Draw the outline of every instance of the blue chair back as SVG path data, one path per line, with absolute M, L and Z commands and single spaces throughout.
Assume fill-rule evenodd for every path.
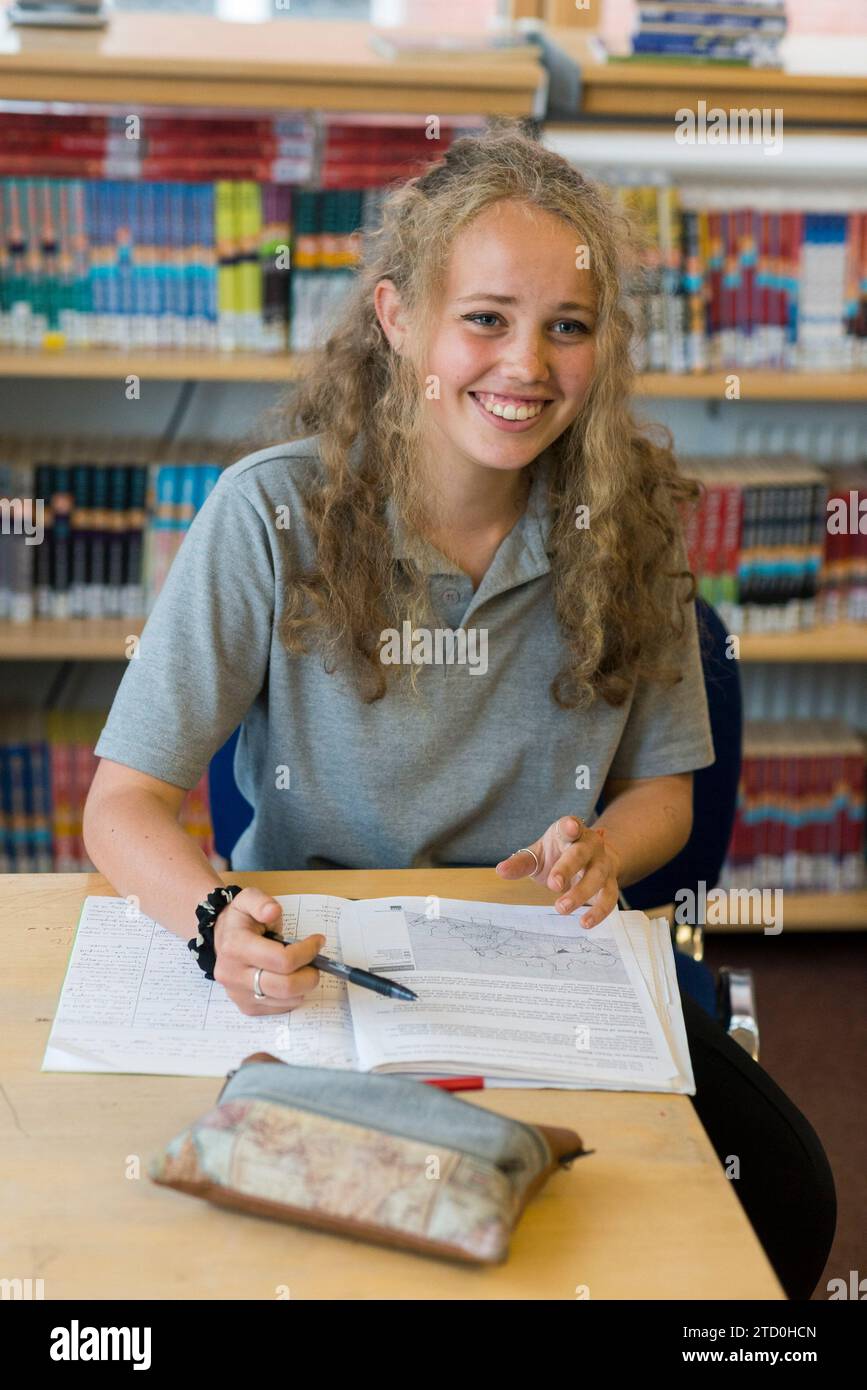
M 693 785 L 693 828 L 687 844 L 669 863 L 626 890 L 625 895 L 631 907 L 642 910 L 671 903 L 679 890 L 688 889 L 697 894 L 699 882 L 704 882 L 708 890 L 717 884 L 727 853 L 736 814 L 742 754 L 743 709 L 738 661 L 725 655 L 729 635 L 718 613 L 704 599 L 698 599 L 696 605 L 711 729 L 716 759 L 712 766 L 695 771 Z
M 240 732 L 240 725 L 212 758 L 209 767 L 209 790 L 211 818 L 214 835 L 214 845 L 216 852 L 229 862 L 238 839 L 253 819 L 254 811 L 237 786 L 233 769 L 234 755 Z
M 726 655 L 728 633 L 717 612 L 705 601 L 699 598 L 696 605 L 711 729 L 716 759 L 710 767 L 695 772 L 693 782 L 693 827 L 688 843 L 669 863 L 624 891 L 630 908 L 645 910 L 674 902 L 677 892 L 687 889 L 698 896 L 698 882 L 704 882 L 708 891 L 717 884 L 730 842 L 736 812 L 742 755 L 743 700 L 737 661 Z M 717 1013 L 715 980 L 708 966 L 675 949 L 674 956 L 679 988 L 713 1018 Z

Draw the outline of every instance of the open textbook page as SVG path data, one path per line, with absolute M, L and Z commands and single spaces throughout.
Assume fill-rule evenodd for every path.
M 620 911 L 620 916 L 636 960 L 643 976 L 678 1069 L 677 1077 L 665 1089 L 694 1096 L 696 1090 L 684 1020 L 669 927 L 663 918 L 649 920 L 642 911 Z M 599 1081 L 558 1083 L 527 1080 L 521 1083 L 526 1087 L 564 1086 L 569 1089 L 599 1089 Z M 622 1081 L 616 1085 L 616 1090 L 647 1090 L 648 1086 L 638 1081 Z M 515 1086 L 517 1082 L 489 1076 L 485 1085 L 491 1088 Z
M 411 1008 L 422 1045 L 407 1059 L 406 1039 L 395 1032 L 395 1007 L 386 999 L 383 1017 L 354 1023 L 349 994 L 356 1010 L 380 998 L 325 974 L 303 1007 L 290 1013 L 258 1018 L 243 1016 L 219 984 L 205 980 L 183 941 L 118 898 L 89 896 L 84 902 L 42 1070 L 223 1076 L 249 1054 L 262 1049 L 295 1064 L 366 1070 L 371 1065 L 423 1075 L 485 1074 L 492 1084 L 694 1091 L 685 1036 L 679 1049 L 677 1029 L 684 1031 L 669 941 L 639 913 L 625 913 L 626 937 L 637 944 L 617 966 L 608 947 L 598 955 L 579 943 L 604 943 L 606 922 L 589 934 L 552 911 L 548 930 L 529 942 L 520 935 L 540 910 L 439 899 L 440 927 L 448 926 L 450 941 L 430 929 L 430 898 L 381 899 L 357 903 L 333 895 L 282 895 L 284 937 L 289 941 L 319 932 L 326 936 L 325 955 L 342 959 L 342 941 L 349 941 L 353 961 L 410 983 L 422 997 Z M 537 1050 L 553 1028 L 562 1054 L 565 1039 L 579 1056 L 579 1067 L 547 1067 L 550 1049 L 544 1044 L 544 1065 L 532 1075 L 513 1057 L 525 1040 Z M 492 1027 L 490 1010 L 498 1011 L 496 1061 L 508 1060 L 499 1077 L 482 1065 L 473 1028 Z M 612 1003 L 572 1016 L 595 974 Z M 606 1070 L 617 1037 L 629 1053 L 619 1081 Z M 447 1065 L 426 1058 L 464 1036 Z M 397 1056 L 382 1062 L 382 1031 L 397 1044 Z M 478 1008 L 488 1011 L 473 1023 L 469 995 L 482 993 Z M 590 956 L 579 980 L 577 956 Z M 443 1035 L 432 1050 L 426 1043 L 437 1030 Z M 648 1000 L 657 1025 L 646 1023 Z M 460 980 L 443 980 L 459 965 Z M 629 994 L 637 976 L 644 992 Z M 600 1052 L 607 1060 L 604 1074 L 597 1065 Z M 356 1028 L 363 1035 L 360 1056 Z
M 481 1074 L 485 1076 L 620 1087 L 622 1083 L 647 1089 L 678 1089 L 684 1079 L 617 909 L 590 933 L 551 908 L 481 903 L 443 898 L 395 897 L 352 902 L 341 914 L 340 935 L 345 961 L 397 977 L 420 996 L 411 1006 L 351 985 L 348 991 L 361 1070 Z

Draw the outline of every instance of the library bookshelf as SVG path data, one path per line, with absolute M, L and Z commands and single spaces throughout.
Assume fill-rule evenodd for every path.
M 507 57 L 462 60 L 451 57 L 395 61 L 379 56 L 369 44 L 370 26 L 363 22 L 294 19 L 243 25 L 205 16 L 114 12 L 108 29 L 96 31 L 17 29 L 0 16 L 0 90 L 8 100 L 131 104 L 266 110 L 295 108 L 384 113 L 541 115 L 548 78 L 536 48 L 529 47 Z M 788 42 L 784 67 L 780 71 L 709 65 L 625 64 L 603 61 L 587 28 L 571 25 L 547 25 L 546 37 L 580 73 L 580 118 L 668 120 L 700 96 L 721 107 L 781 106 L 789 123 L 817 127 L 867 125 L 867 56 L 856 43 L 803 36 Z M 815 72 L 818 54 L 824 70 Z
M 0 15 L 0 96 L 19 102 L 105 104 L 129 111 L 139 104 L 220 111 L 282 111 L 296 109 L 392 115 L 542 116 L 548 79 L 536 49 L 491 61 L 430 60 L 395 63 L 377 56 L 369 45 L 369 25 L 334 21 L 278 21 L 244 26 L 204 17 L 115 13 L 107 31 L 15 31 Z M 867 57 L 841 42 L 822 73 L 807 70 L 816 46 L 806 39 L 780 72 L 707 66 L 603 63 L 585 29 L 550 27 L 548 37 L 580 70 L 580 108 L 573 121 L 660 126 L 701 98 L 719 107 L 779 106 L 792 127 L 842 134 L 867 130 Z M 133 373 L 153 380 L 278 383 L 300 379 L 305 370 L 303 354 L 72 351 L 20 352 L 0 348 L 0 377 L 111 380 Z M 124 661 L 129 637 L 142 632 L 142 618 L 0 623 L 0 661 Z M 867 627 L 843 623 L 807 632 L 743 635 L 739 658 L 746 662 L 867 663 Z M 867 373 L 797 373 L 738 368 L 740 400 L 867 402 Z M 867 930 L 867 889 L 852 892 L 786 894 L 785 930 Z M 644 397 L 725 401 L 729 372 L 711 372 L 698 375 L 646 374 L 636 381 L 636 395 Z

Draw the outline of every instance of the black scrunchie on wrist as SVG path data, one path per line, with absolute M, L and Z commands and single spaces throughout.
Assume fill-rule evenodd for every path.
M 188 941 L 187 945 L 208 980 L 213 980 L 216 961 L 216 952 L 214 942 L 214 929 L 217 917 L 222 910 L 242 891 L 242 887 L 238 885 L 221 886 L 212 891 L 196 908 L 198 931 L 196 936 Z

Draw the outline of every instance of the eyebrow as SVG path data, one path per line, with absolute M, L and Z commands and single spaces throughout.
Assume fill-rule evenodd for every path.
M 454 302 L 461 303 L 473 300 L 484 299 L 506 305 L 512 305 L 518 302 L 514 297 L 494 294 L 486 291 L 481 291 L 460 297 Z M 577 310 L 586 312 L 595 313 L 597 309 L 592 305 L 569 301 L 565 301 L 554 307 L 556 312 L 571 310 Z

